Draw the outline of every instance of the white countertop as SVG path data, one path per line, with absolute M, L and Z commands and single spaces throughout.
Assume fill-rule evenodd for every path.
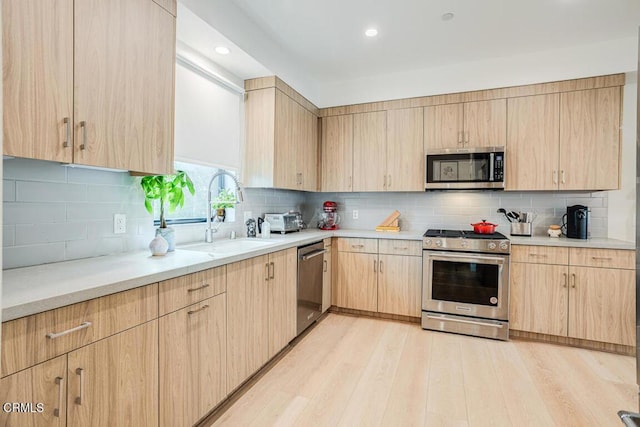
M 151 257 L 148 250 L 142 251 L 13 269 L 3 271 L 2 321 L 10 320 L 137 287 L 284 249 L 316 242 L 328 237 L 345 237 L 391 239 L 421 240 L 423 232 L 378 232 L 370 230 L 352 230 L 344 229 L 333 231 L 311 229 L 285 235 L 272 234 L 272 238 L 265 241 L 265 246 L 230 255 L 210 255 L 203 244 L 179 245 L 177 250 L 162 257 Z M 598 239 L 578 240 L 562 238 L 536 237 L 510 237 L 513 245 L 540 245 L 618 249 L 635 249 L 635 243 L 609 239 Z M 194 245 L 201 248 L 193 251 Z

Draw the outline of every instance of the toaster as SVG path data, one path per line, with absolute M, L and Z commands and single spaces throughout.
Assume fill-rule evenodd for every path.
M 271 232 L 279 232 L 282 234 L 289 232 L 299 231 L 301 229 L 301 225 L 297 214 L 289 213 L 268 213 L 264 215 L 264 221 L 269 223 L 271 228 Z

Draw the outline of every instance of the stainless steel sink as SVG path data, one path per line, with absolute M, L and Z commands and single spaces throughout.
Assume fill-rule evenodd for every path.
M 235 255 L 275 245 L 279 242 L 270 239 L 244 238 L 242 239 L 224 240 L 216 241 L 209 243 L 200 243 L 181 246 L 178 249 L 202 252 L 207 252 L 211 257 L 220 258 Z

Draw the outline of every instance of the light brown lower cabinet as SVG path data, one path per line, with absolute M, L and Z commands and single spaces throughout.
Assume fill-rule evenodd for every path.
M 322 313 L 326 312 L 331 306 L 332 302 L 332 262 L 331 239 L 325 239 L 325 248 L 326 252 L 323 256 L 323 284 L 322 307 Z
M 515 330 L 630 346 L 635 346 L 635 281 L 634 258 L 630 251 L 517 246 L 512 249 L 512 261 L 510 271 L 510 327 Z M 573 264 L 595 265 L 589 266 Z
M 296 306 L 297 302 L 297 248 L 293 248 L 269 254 L 269 274 L 267 284 L 267 302 L 269 338 L 268 343 L 268 359 L 270 359 L 286 346 L 296 336 L 297 314 Z
M 67 427 L 83 426 L 102 427 L 125 426 L 158 426 L 158 321 L 154 320 L 68 353 Z
M 64 427 L 66 423 L 67 369 L 67 356 L 63 355 L 1 379 L 0 384 L 0 403 L 4 405 L 12 403 L 26 406 L 0 410 L 0 425 L 4 427 Z
M 387 240 L 380 239 L 378 243 L 365 240 L 344 238 L 338 240 L 338 256 L 336 294 L 336 303 L 338 307 L 414 317 L 420 317 L 420 301 L 422 278 L 422 250 L 419 241 Z
M 160 426 L 166 427 L 192 426 L 227 396 L 226 377 L 226 294 L 221 294 L 159 318 L 159 354 L 160 372 L 159 376 L 160 394 Z

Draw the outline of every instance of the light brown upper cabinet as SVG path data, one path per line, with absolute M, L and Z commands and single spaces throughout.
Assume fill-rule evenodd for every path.
M 559 161 L 559 104 L 560 94 L 552 94 L 531 96 L 508 99 L 508 122 L 507 131 L 506 176 L 505 180 L 506 190 L 558 190 L 558 184 L 557 176 Z
M 322 191 L 348 192 L 353 190 L 353 177 L 352 173 L 353 163 L 353 115 L 347 115 L 331 116 L 322 118 L 322 144 L 321 149 L 322 156 L 321 160 L 322 168 L 322 181 L 321 185 Z
M 380 111 L 370 113 L 354 114 L 353 119 L 353 191 L 386 191 L 386 137 L 387 115 L 387 111 Z
M 271 187 L 296 190 L 317 191 L 317 116 L 284 92 L 274 86 L 261 89 L 248 91 L 245 104 L 246 140 L 244 184 L 249 187 Z
M 560 125 L 559 188 L 563 190 L 603 190 L 619 188 L 621 97 L 621 86 L 563 93 L 560 98 Z
M 508 99 L 508 125 L 506 190 L 596 190 L 617 189 L 619 184 L 620 134 L 620 113 L 621 87 L 613 87 Z
M 411 108 L 358 114 L 353 114 L 353 191 L 422 191 L 424 187 L 423 116 L 422 108 Z
M 423 108 L 411 108 L 407 109 L 391 110 L 387 111 L 387 124 L 386 155 L 387 159 L 386 170 L 386 191 L 424 191 L 425 161 L 423 142 Z
M 457 148 L 495 146 L 504 146 L 506 142 L 506 99 L 496 99 L 492 100 L 430 106 L 424 108 L 424 136 L 425 151 L 449 148 Z
M 151 173 L 170 173 L 173 169 L 173 128 L 175 49 L 175 17 L 151 0 L 77 1 L 8 0 L 3 2 L 3 46 L 4 80 L 3 99 L 5 147 L 4 154 L 8 155 Z

